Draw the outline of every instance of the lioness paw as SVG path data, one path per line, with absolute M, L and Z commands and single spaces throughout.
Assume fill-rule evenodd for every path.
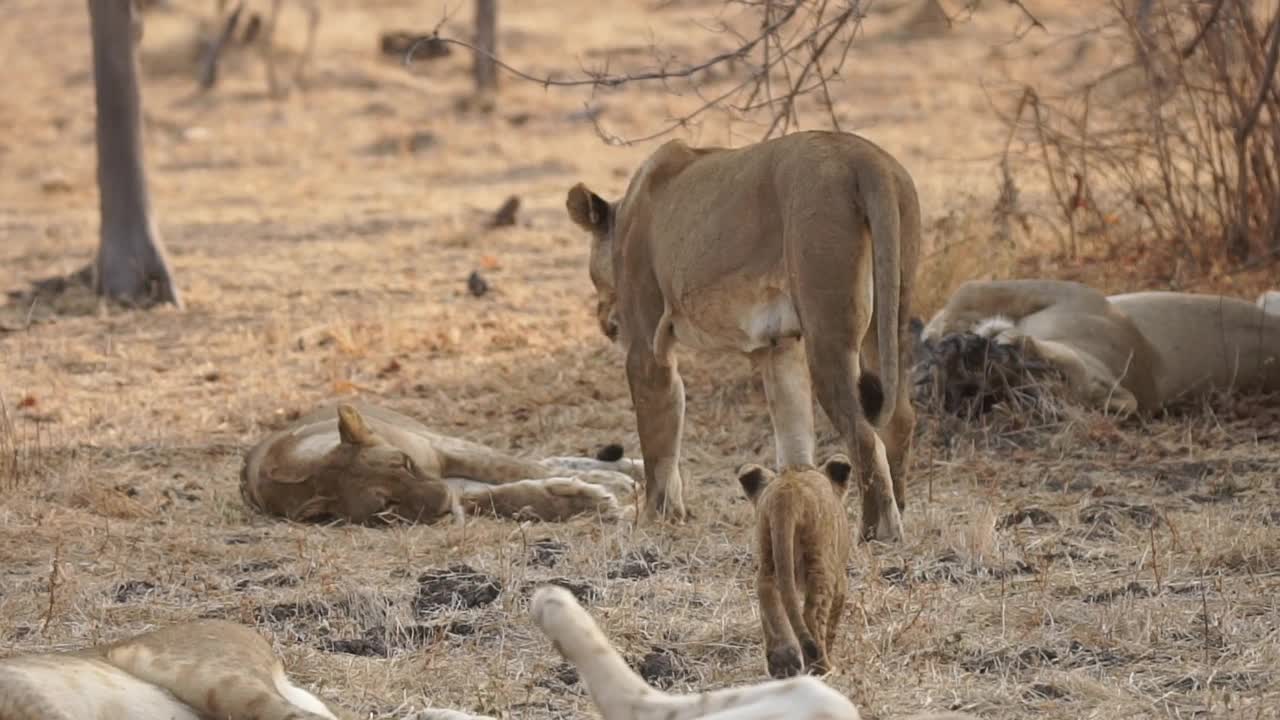
M 780 679 L 792 677 L 802 674 L 803 662 L 799 648 L 792 646 L 783 646 L 769 651 L 766 656 L 767 667 L 770 676 Z

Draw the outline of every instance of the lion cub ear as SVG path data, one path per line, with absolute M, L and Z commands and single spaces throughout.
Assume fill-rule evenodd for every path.
M 757 464 L 746 464 L 738 469 L 738 480 L 747 498 L 753 502 L 758 501 L 759 495 L 767 485 L 775 476 L 773 472 Z
M 608 202 L 598 195 L 589 190 L 583 183 L 578 183 L 569 190 L 566 200 L 566 207 L 572 220 L 581 227 L 594 233 L 603 233 L 607 231 L 612 210 Z
M 822 466 L 822 470 L 828 477 L 836 488 L 838 493 L 842 495 L 849 491 L 849 483 L 852 473 L 851 463 L 846 455 L 842 453 L 836 453 L 827 459 Z
M 370 445 L 375 443 L 374 435 L 362 416 L 352 405 L 342 404 L 337 408 L 339 420 L 338 427 L 340 440 L 343 444 L 358 445 Z

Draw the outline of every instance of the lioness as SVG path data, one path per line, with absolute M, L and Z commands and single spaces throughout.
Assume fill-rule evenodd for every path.
M 569 590 L 554 585 L 539 587 L 531 599 L 530 612 L 534 623 L 551 642 L 556 651 L 579 672 L 601 717 L 605 720 L 767 720 L 779 718 L 790 720 L 859 720 L 859 712 L 849 699 L 816 677 L 805 676 L 683 695 L 668 694 L 650 687 L 622 657 Z M 913 716 L 910 720 L 974 720 L 973 715 L 945 712 Z
M 821 471 L 810 466 L 786 466 L 779 476 L 759 465 L 748 464 L 739 469 L 739 484 L 756 509 L 757 596 L 765 644 L 766 664 L 771 677 L 779 678 L 794 676 L 804 669 L 822 675 L 831 669 L 829 657 L 843 610 L 848 584 L 846 566 L 850 549 L 848 522 L 844 508 L 851 468 L 847 457 L 838 453 L 827 460 Z
M 1014 344 L 1061 371 L 1071 392 L 1082 402 L 1120 414 L 1157 411 L 1173 402 L 1200 397 L 1213 390 L 1280 390 L 1280 304 L 1267 304 L 1274 293 L 1263 294 L 1255 304 L 1224 296 L 1155 291 L 1107 296 L 1085 285 L 1068 281 L 1022 279 L 964 283 L 924 328 L 921 339 L 928 344 L 952 333 L 972 332 L 1005 344 Z
M 293 684 L 266 639 L 245 625 L 217 620 L 207 620 L 174 625 L 116 642 L 74 652 L 18 656 L 0 659 L 0 718 L 7 720 L 288 720 L 334 720 L 351 716 L 340 709 L 332 709 L 310 692 Z M 416 720 L 492 720 L 446 710 L 429 710 L 415 716 Z
M 555 522 L 590 511 L 615 520 L 623 513 L 617 497 L 629 497 L 641 472 L 635 461 L 623 458 L 612 462 L 587 458 L 551 458 L 540 463 L 516 458 L 485 446 L 431 432 L 416 419 L 382 408 L 361 403 L 319 408 L 263 439 L 247 453 L 241 471 L 241 493 L 247 504 L 265 513 L 300 521 L 338 519 L 357 524 L 393 517 L 411 522 L 432 522 L 448 514 L 460 523 L 466 513 L 488 513 L 502 517 L 528 517 Z
M 589 273 L 598 295 L 597 315 L 603 332 L 623 345 L 645 468 L 645 517 L 686 517 L 679 463 L 685 395 L 674 350 L 676 341 L 707 350 L 746 353 L 763 379 L 774 431 L 778 466 L 814 464 L 813 393 L 847 443 L 862 489 L 861 537 L 900 540 L 905 473 L 915 419 L 903 373 L 909 362 L 908 317 L 921 233 L 920 211 L 914 183 L 902 165 L 874 144 L 854 134 L 809 131 L 739 148 L 693 148 L 677 140 L 662 145 L 635 173 L 622 200 L 611 204 L 579 183 L 568 192 L 566 203 L 571 220 L 593 234 Z M 871 423 L 887 416 L 883 443 Z

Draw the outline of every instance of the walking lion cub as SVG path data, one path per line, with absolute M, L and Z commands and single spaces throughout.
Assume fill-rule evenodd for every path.
M 838 453 L 829 458 L 819 470 L 811 466 L 787 466 L 779 476 L 759 465 L 748 464 L 739 469 L 739 483 L 757 510 L 757 593 L 765 643 L 768 672 L 775 678 L 795 676 L 805 669 L 819 675 L 831 671 L 830 655 L 844 606 L 848 583 L 846 566 L 850 550 L 850 538 L 845 504 L 852 468 L 847 456 Z

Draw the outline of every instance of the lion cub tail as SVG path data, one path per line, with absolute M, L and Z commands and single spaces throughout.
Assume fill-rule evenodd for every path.
M 775 513 L 770 520 L 770 542 L 778 589 L 784 611 L 795 635 L 804 650 L 813 647 L 814 641 L 804 620 L 802 597 L 797 586 L 795 562 L 796 513 L 787 508 L 788 511 Z M 775 501 L 785 500 L 783 496 L 778 496 Z

